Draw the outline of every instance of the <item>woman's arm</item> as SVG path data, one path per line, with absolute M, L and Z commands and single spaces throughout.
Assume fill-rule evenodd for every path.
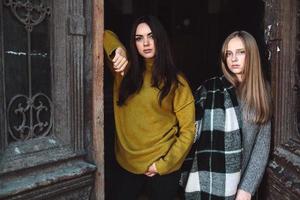
M 110 61 L 112 65 L 111 66 L 111 70 L 116 73 L 119 73 L 123 76 L 125 72 L 126 68 L 128 64 L 128 58 L 127 60 L 126 50 L 122 43 L 119 40 L 117 36 L 112 31 L 106 30 L 104 32 L 104 42 L 103 40 L 104 45 L 104 49 L 105 53 Z
M 254 146 L 248 162 L 248 165 L 246 167 L 239 185 L 239 190 L 242 190 L 251 194 L 252 195 L 254 195 L 260 183 L 264 173 L 268 160 L 270 148 L 271 134 L 271 122 L 267 122 L 267 123 L 261 126 L 257 136 L 255 140 Z
M 250 195 L 252 194 L 241 189 L 238 189 L 237 194 L 235 200 L 251 200 L 252 195 Z
M 179 84 L 177 89 L 176 89 L 174 98 L 173 103 L 173 107 L 178 123 L 178 132 L 175 137 L 177 138 L 174 143 L 171 147 L 167 154 L 162 158 L 155 162 L 155 165 L 159 174 L 164 174 L 172 172 L 178 170 L 181 166 L 192 145 L 194 139 L 195 131 L 195 110 L 194 99 L 190 88 L 187 82 L 184 80 L 178 79 L 183 85 Z
M 205 101 L 206 99 L 207 91 L 203 84 L 196 91 L 194 95 L 195 100 L 193 104 L 189 104 L 187 108 L 181 109 L 177 112 L 177 117 L 181 123 L 179 124 L 189 124 L 189 127 L 195 128 L 196 129 L 192 135 L 194 135 L 193 142 L 194 142 L 200 137 L 201 127 L 201 123 L 203 115 Z M 185 160 L 182 162 L 184 162 L 182 170 L 186 172 L 190 170 L 193 160 L 195 154 L 191 151 L 189 151 L 190 147 L 191 137 L 186 138 L 182 138 L 185 136 L 180 136 L 183 137 L 179 139 L 178 144 L 176 144 L 174 148 L 180 144 L 181 143 L 186 143 L 185 140 L 188 142 L 188 147 L 183 147 L 183 151 L 178 150 L 183 153 L 185 154 L 182 156 Z M 146 175 L 151 177 L 158 173 L 155 162 L 153 163 L 145 174 Z M 189 96 L 183 94 L 179 92 L 178 95 L 180 97 Z M 188 134 L 189 133 L 184 133 L 185 131 L 184 129 L 185 125 L 182 125 L 183 129 L 179 130 L 182 132 L 182 130 L 184 134 Z M 195 125 L 192 127 L 190 122 L 195 120 Z M 170 153 L 167 157 L 164 158 L 164 162 L 168 160 L 168 156 L 172 156 L 171 155 Z M 182 117 L 183 116 L 187 117 L 188 121 Z M 191 115 L 194 111 L 195 115 Z M 188 156 L 187 154 L 185 151 L 188 151 Z M 196 145 L 195 143 L 192 145 Z M 174 152 L 177 150 L 173 150 Z M 174 102 L 178 102 L 178 99 L 177 101 Z

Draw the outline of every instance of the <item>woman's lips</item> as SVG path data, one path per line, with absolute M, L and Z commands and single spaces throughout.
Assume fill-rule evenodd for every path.
M 151 49 L 147 49 L 142 51 L 147 54 L 147 53 L 151 53 L 153 51 Z

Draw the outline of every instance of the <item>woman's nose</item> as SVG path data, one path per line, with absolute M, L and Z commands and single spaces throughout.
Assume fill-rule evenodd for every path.
M 147 46 L 149 43 L 148 39 L 146 37 L 143 42 L 144 46 Z
M 237 54 L 235 53 L 233 53 L 231 59 L 233 61 L 237 61 L 238 59 Z

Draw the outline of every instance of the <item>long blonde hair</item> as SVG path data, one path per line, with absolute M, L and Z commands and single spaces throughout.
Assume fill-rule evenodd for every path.
M 245 31 L 236 31 L 229 35 L 225 40 L 222 47 L 221 58 L 221 65 L 223 73 L 225 77 L 233 86 L 237 88 L 237 94 L 243 104 L 243 114 L 246 119 L 255 123 L 260 124 L 264 124 L 270 119 L 271 115 L 271 102 L 270 91 L 264 78 L 261 66 L 260 56 L 258 47 L 256 41 L 252 35 Z M 240 82 L 235 74 L 230 71 L 227 65 L 226 52 L 228 45 L 229 41 L 236 37 L 241 39 L 245 47 L 246 56 L 245 58 L 243 75 L 242 76 L 242 81 Z

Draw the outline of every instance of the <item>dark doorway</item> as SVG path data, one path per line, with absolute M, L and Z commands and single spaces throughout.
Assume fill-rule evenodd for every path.
M 148 14 L 157 16 L 163 24 L 169 35 L 173 48 L 177 66 L 186 76 L 194 90 L 205 80 L 221 73 L 219 65 L 219 54 L 223 40 L 232 32 L 238 30 L 244 30 L 249 32 L 256 38 L 261 50 L 262 59 L 268 72 L 265 60 L 264 41 L 264 0 L 191 0 L 187 1 L 157 0 L 105 0 L 105 28 L 113 31 L 117 34 L 124 45 L 128 47 L 130 30 L 133 22 L 137 17 Z M 105 79 L 105 135 L 106 195 L 106 199 L 110 198 L 112 185 L 114 165 L 116 165 L 113 151 L 114 129 L 112 101 L 112 78 L 110 73 L 106 66 Z

